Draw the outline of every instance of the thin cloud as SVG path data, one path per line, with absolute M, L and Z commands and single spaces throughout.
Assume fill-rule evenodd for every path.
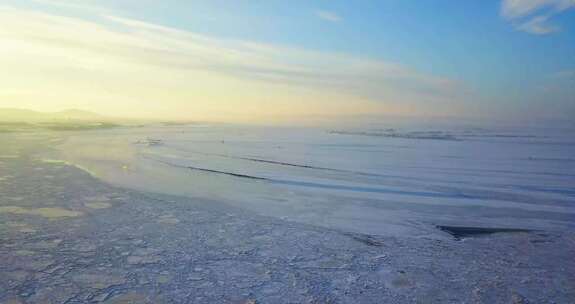
M 575 80 L 575 69 L 571 70 L 565 70 L 557 72 L 553 74 L 552 75 L 553 78 L 560 79 L 564 79 Z
M 109 14 L 113 12 L 109 8 L 105 8 L 101 6 L 96 4 L 94 1 L 90 0 L 31 0 L 34 2 L 43 5 L 53 6 L 62 8 L 67 9 L 82 11 L 90 12 L 98 14 Z
M 429 112 L 441 109 L 451 112 L 454 103 L 460 102 L 464 95 L 461 84 L 449 79 L 419 72 L 396 63 L 345 55 L 238 40 L 216 38 L 170 27 L 113 16 L 103 16 L 99 22 L 17 9 L 0 9 L 0 36 L 3 47 L 0 51 L 0 64 L 12 72 L 14 81 L 22 79 L 13 89 L 26 88 L 35 77 L 42 83 L 45 75 L 55 75 L 48 81 L 74 88 L 97 85 L 104 87 L 109 101 L 118 96 L 143 101 L 153 97 L 143 93 L 150 89 L 161 98 L 189 100 L 191 92 L 199 89 L 202 96 L 212 96 L 216 99 L 229 100 L 230 95 L 238 94 L 236 99 L 285 100 L 286 107 L 299 101 L 308 102 L 302 96 L 324 105 L 340 103 L 340 108 L 361 109 L 367 103 L 390 109 L 407 107 Z M 317 106 L 322 112 L 327 108 Z
M 338 22 L 342 21 L 342 19 L 337 13 L 329 11 L 319 10 L 321 11 L 316 11 L 316 16 L 320 18 L 321 19 L 332 22 Z
M 551 24 L 549 20 L 554 16 L 567 10 L 575 7 L 575 0 L 503 0 L 501 4 L 501 16 L 512 23 L 515 29 L 528 33 L 536 35 L 545 35 L 560 31 L 561 29 L 559 26 Z
M 553 33 L 557 32 L 561 29 L 554 25 L 548 23 L 549 16 L 537 16 L 523 23 L 516 26 L 516 29 L 523 31 L 527 33 L 538 35 L 544 35 Z

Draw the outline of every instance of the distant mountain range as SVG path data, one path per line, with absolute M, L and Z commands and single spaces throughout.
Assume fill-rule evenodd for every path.
M 105 121 L 110 119 L 104 116 L 92 112 L 75 109 L 71 109 L 58 112 L 40 112 L 26 109 L 6 108 L 0 108 L 0 121 L 9 122 L 39 122 L 62 121 Z

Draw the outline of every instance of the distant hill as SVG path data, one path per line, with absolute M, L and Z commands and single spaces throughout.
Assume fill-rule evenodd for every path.
M 50 114 L 52 117 L 61 119 L 76 120 L 88 120 L 92 121 L 97 120 L 104 120 L 107 118 L 97 113 L 75 109 L 70 109 L 68 110 L 67 110 Z
M 75 109 L 71 109 L 58 112 L 40 112 L 26 109 L 6 108 L 0 108 L 0 121 L 9 122 L 42 122 L 65 121 L 104 121 L 109 119 L 104 116 L 92 112 Z

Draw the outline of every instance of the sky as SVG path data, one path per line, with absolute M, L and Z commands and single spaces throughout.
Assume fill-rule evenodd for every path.
M 575 116 L 575 0 L 492 0 L 446 1 L 389 0 L 369 1 L 181 0 L 0 0 L 0 107 L 24 108 L 42 111 L 56 111 L 75 108 L 121 117 L 179 119 L 242 122 L 295 122 L 319 118 L 336 120 L 348 117 L 381 116 L 516 120 L 572 120 Z

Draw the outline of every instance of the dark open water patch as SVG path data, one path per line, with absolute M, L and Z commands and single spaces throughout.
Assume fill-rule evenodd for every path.
M 533 230 L 526 229 L 508 228 L 495 228 L 475 227 L 453 226 L 447 226 L 437 225 L 436 227 L 441 230 L 453 236 L 456 240 L 460 240 L 464 238 L 483 236 L 498 233 L 524 233 L 533 232 Z

